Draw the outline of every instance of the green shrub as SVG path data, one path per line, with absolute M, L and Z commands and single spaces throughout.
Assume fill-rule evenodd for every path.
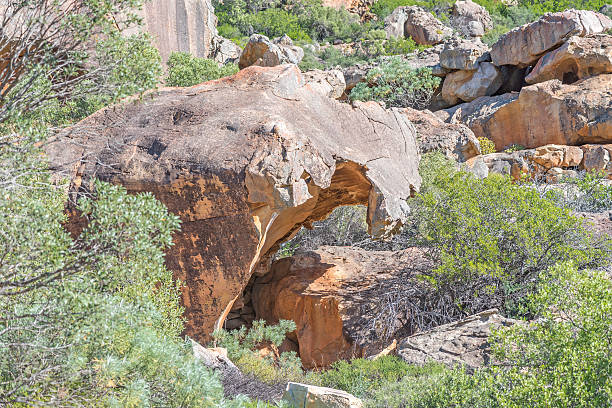
M 220 67 L 216 61 L 209 59 L 193 57 L 190 53 L 175 52 L 170 55 L 168 62 L 168 73 L 166 81 L 169 86 L 192 86 L 204 82 L 235 74 L 238 70 L 237 64 L 230 63 Z
M 377 0 L 371 8 L 371 12 L 377 15 L 381 19 L 383 19 L 394 11 L 397 7 L 404 6 L 418 6 L 431 11 L 437 8 L 442 8 L 447 7 L 454 2 L 451 0 Z
M 484 137 L 480 137 L 478 139 L 480 146 L 482 156 L 483 155 L 491 154 L 497 152 L 494 142 L 488 138 Z
M 374 100 L 383 102 L 389 107 L 408 107 L 423 108 L 427 106 L 434 92 L 440 83 L 440 79 L 432 75 L 431 70 L 427 68 L 411 69 L 410 64 L 397 57 L 391 57 L 376 68 L 369 70 L 365 77 L 365 81 L 356 85 L 349 95 L 351 100 L 359 100 L 363 101 Z
M 525 148 L 523 145 L 517 144 L 513 144 L 503 150 L 506 153 L 511 153 L 523 150 L 525 150 Z
M 263 34 L 271 38 L 278 37 L 287 34 L 293 40 L 310 42 L 311 38 L 301 24 L 300 17 L 290 13 L 283 9 L 271 8 L 249 16 L 248 22 L 252 27 L 255 33 Z
M 487 308 L 498 307 L 509 314 L 521 315 L 523 296 L 534 291 L 537 286 L 537 275 L 558 262 L 572 260 L 581 268 L 593 265 L 605 264 L 609 257 L 610 243 L 596 241 L 585 229 L 580 219 L 571 215 L 569 210 L 557 206 L 553 201 L 541 196 L 536 189 L 514 183 L 510 178 L 494 175 L 482 180 L 448 166 L 439 171 L 431 184 L 427 186 L 414 204 L 421 244 L 429 248 L 429 254 L 437 266 L 427 278 L 455 301 L 455 306 L 469 315 Z
M 394 356 L 384 356 L 374 360 L 360 359 L 356 359 L 349 361 L 340 360 L 332 364 L 331 368 L 316 375 L 316 381 L 323 386 L 340 389 L 344 390 L 358 397 L 363 398 L 370 395 L 380 388 L 391 383 L 396 383 L 401 379 L 407 376 L 418 376 L 432 373 L 442 369 L 442 366 L 431 364 L 421 367 L 408 364 L 399 358 Z
M 289 380 L 300 381 L 303 377 L 303 372 L 301 366 L 301 361 L 295 352 L 283 352 L 278 355 L 278 362 L 272 357 L 262 357 L 257 353 L 258 347 L 269 344 L 275 352 L 284 340 L 287 333 L 296 330 L 295 322 L 281 319 L 277 325 L 267 326 L 263 320 L 253 321 L 253 326 L 249 330 L 244 326 L 237 330 L 229 331 L 222 329 L 214 332 L 213 337 L 216 345 L 224 347 L 228 350 L 228 357 L 245 373 L 254 375 L 258 379 L 267 383 L 274 384 Z

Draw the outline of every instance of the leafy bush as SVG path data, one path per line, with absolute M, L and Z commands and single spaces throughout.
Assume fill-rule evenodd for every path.
M 316 382 L 324 386 L 344 390 L 358 397 L 363 398 L 370 395 L 383 386 L 391 383 L 395 383 L 407 376 L 414 377 L 432 373 L 442 369 L 442 367 L 435 364 L 431 364 L 421 367 L 408 364 L 399 358 L 394 356 L 384 356 L 374 360 L 360 359 L 356 359 L 349 361 L 340 360 L 332 364 L 331 368 L 316 375 Z
M 569 210 L 558 207 L 554 202 L 540 195 L 535 189 L 513 183 L 510 178 L 496 175 L 480 180 L 467 173 L 457 171 L 450 165 L 439 170 L 431 185 L 417 198 L 415 215 L 417 226 L 423 245 L 429 248 L 429 255 L 437 265 L 428 278 L 445 293 L 449 294 L 458 308 L 469 314 L 493 307 L 498 307 L 509 314 L 519 315 L 523 313 L 521 303 L 524 295 L 535 290 L 539 273 L 562 261 L 573 260 L 579 268 L 606 263 L 610 253 L 610 243 L 596 241 L 584 228 L 580 219 L 571 215 Z
M 277 325 L 269 326 L 263 320 L 253 321 L 252 327 L 248 329 L 244 326 L 237 330 L 229 331 L 222 329 L 214 332 L 213 337 L 216 344 L 228 350 L 228 356 L 244 373 L 253 375 L 261 381 L 272 384 L 292 379 L 297 381 L 303 377 L 303 372 L 301 366 L 301 361 L 295 352 L 287 352 L 279 353 L 278 348 L 285 339 L 287 333 L 296 330 L 294 321 L 280 320 Z M 258 348 L 266 345 L 270 346 L 276 356 L 261 357 L 257 352 Z
M 175 52 L 170 55 L 168 62 L 168 73 L 166 81 L 169 86 L 192 86 L 204 82 L 235 74 L 238 70 L 237 64 L 231 63 L 220 67 L 216 61 L 209 59 L 193 57 L 190 53 Z
M 454 2 L 451 0 L 377 0 L 371 8 L 371 12 L 377 15 L 381 19 L 383 19 L 394 11 L 397 7 L 404 6 L 418 6 L 430 11 L 438 8 L 444 8 L 449 6 Z
M 494 142 L 488 138 L 484 137 L 479 137 L 478 140 L 480 145 L 481 153 L 483 155 L 495 153 L 497 152 Z
M 607 178 L 605 172 L 594 172 L 584 172 L 577 177 L 564 180 L 566 184 L 563 191 L 548 191 L 552 199 L 554 199 L 561 205 L 575 211 L 596 212 L 602 212 L 612 210 L 612 184 L 607 183 Z
M 433 94 L 440 82 L 440 78 L 433 76 L 431 70 L 427 68 L 412 69 L 409 64 L 398 57 L 391 57 L 376 68 L 369 70 L 365 77 L 365 81 L 356 85 L 349 95 L 351 100 L 359 100 L 363 101 L 374 100 L 383 102 L 389 107 L 406 107 L 423 108 L 427 106 Z
M 249 16 L 248 22 L 253 29 L 255 33 L 263 34 L 271 38 L 278 37 L 286 34 L 293 40 L 310 42 L 311 40 L 307 32 L 302 25 L 301 19 L 296 15 L 290 13 L 283 9 L 275 8 L 270 8 Z

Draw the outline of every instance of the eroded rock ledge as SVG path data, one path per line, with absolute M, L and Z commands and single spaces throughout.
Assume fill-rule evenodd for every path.
M 264 265 L 281 242 L 293 236 L 303 226 L 324 218 L 338 205 L 368 204 L 368 222 L 373 235 L 384 235 L 399 225 L 409 210 L 405 201 L 420 185 L 414 127 L 399 110 L 386 110 L 376 103 L 342 104 L 328 97 L 307 82 L 295 66 L 284 65 L 271 68 L 249 67 L 234 76 L 188 88 L 165 88 L 137 100 L 101 110 L 68 130 L 47 148 L 54 169 L 71 177 L 70 197 L 89 189 L 93 177 L 123 185 L 131 192 L 150 191 L 182 220 L 181 231 L 175 235 L 174 245 L 167 253 L 167 265 L 185 284 L 182 295 L 187 317 L 187 334 L 199 341 L 206 341 L 215 326 L 220 327 L 232 305 L 260 264 Z

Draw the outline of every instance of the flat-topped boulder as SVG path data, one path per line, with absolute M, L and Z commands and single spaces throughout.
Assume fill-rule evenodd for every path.
M 404 220 L 409 209 L 405 201 L 421 186 L 417 169 L 419 160 L 414 128 L 399 109 L 385 110 L 378 102 L 342 104 L 309 84 L 295 65 L 284 65 L 271 68 L 249 67 L 232 76 L 187 88 L 165 88 L 99 111 L 70 128 L 47 148 L 54 169 L 71 179 L 70 203 L 90 189 L 94 178 L 125 186 L 129 192 L 151 192 L 182 220 L 181 230 L 174 235 L 174 246 L 167 251 L 166 264 L 185 285 L 182 290 L 187 335 L 204 343 L 215 327 L 221 327 L 234 302 L 260 264 L 265 265 L 280 243 L 292 237 L 303 226 L 324 218 L 338 205 L 368 204 L 368 220 L 372 234 L 383 235 L 391 232 Z M 72 217 L 70 225 L 79 221 Z
M 570 9 L 562 12 L 544 14 L 538 21 L 516 28 L 505 34 L 492 46 L 491 53 L 492 62 L 497 66 L 512 65 L 523 67 L 533 65 L 544 54 L 560 46 L 572 36 L 585 36 L 605 32 L 612 28 L 612 20 L 603 14 L 591 11 Z

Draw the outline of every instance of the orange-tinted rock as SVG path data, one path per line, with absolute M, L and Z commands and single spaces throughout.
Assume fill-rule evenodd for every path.
M 389 289 L 385 283 L 398 276 L 407 266 L 426 263 L 422 253 L 415 249 L 394 252 L 388 251 L 369 251 L 348 247 L 322 247 L 317 250 L 274 261 L 269 274 L 256 279 L 252 297 L 257 316 L 269 322 L 276 322 L 280 319 L 294 320 L 297 330 L 288 337 L 298 343 L 300 356 L 305 367 L 309 368 L 327 366 L 338 359 L 356 357 L 378 353 L 387 345 L 375 329 L 374 316 L 369 315 L 369 304 L 383 298 Z
M 511 65 L 525 67 L 531 65 L 547 52 L 556 48 L 565 42 L 571 36 L 583 36 L 605 32 L 612 27 L 612 21 L 605 15 L 591 11 L 570 9 L 562 12 L 544 14 L 538 21 L 514 29 L 503 35 L 492 47 L 491 52 L 492 61 L 496 66 Z
M 573 36 L 561 47 L 543 56 L 525 79 L 530 84 L 556 79 L 561 80 L 565 83 L 570 83 L 591 76 L 612 72 L 612 36 L 601 34 L 587 37 Z
M 174 235 L 174 246 L 167 251 L 166 264 L 185 285 L 182 291 L 188 335 L 199 341 L 206 341 L 214 326 L 220 326 L 260 263 L 265 264 L 280 243 L 295 234 L 303 226 L 324 218 L 338 205 L 368 204 L 368 221 L 373 235 L 388 234 L 402 222 L 408 210 L 405 200 L 419 187 L 418 154 L 413 128 L 398 109 L 386 110 L 376 103 L 343 104 L 320 93 L 319 88 L 309 86 L 296 66 L 286 65 L 272 68 L 250 67 L 233 76 L 187 88 L 166 88 L 100 111 L 69 129 L 47 148 L 53 167 L 72 179 L 70 190 L 73 203 L 76 194 L 90 189 L 92 177 L 123 185 L 131 192 L 150 191 L 182 220 L 181 231 Z
M 450 114 L 447 121 L 451 123 L 462 123 L 468 126 L 478 138 L 487 137 L 495 143 L 497 151 L 514 144 L 518 144 L 528 148 L 533 148 L 548 144 L 571 145 L 579 145 L 589 143 L 606 143 L 612 141 L 612 74 L 605 74 L 585 79 L 567 86 L 556 80 L 548 81 L 543 83 L 524 87 L 519 94 L 514 93 L 491 97 L 481 97 L 470 103 L 460 105 L 446 111 Z

